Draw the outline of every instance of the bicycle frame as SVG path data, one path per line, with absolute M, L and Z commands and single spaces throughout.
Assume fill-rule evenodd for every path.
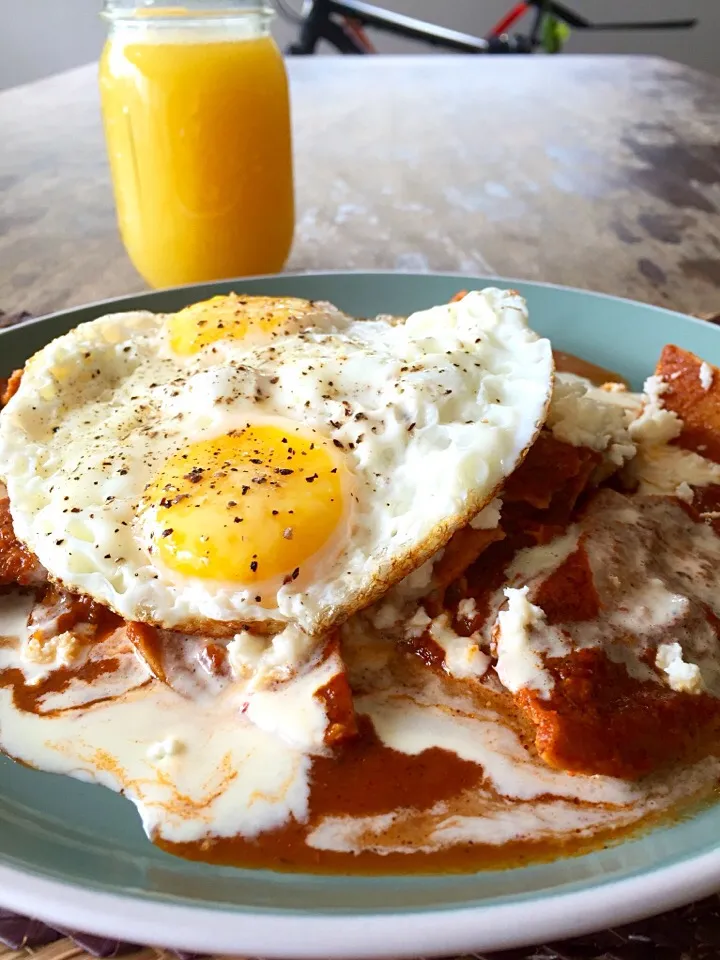
M 472 53 L 484 53 L 488 51 L 488 44 L 486 40 L 431 24 L 377 7 L 359 0 L 313 0 L 301 26 L 299 39 L 288 52 L 299 54 L 312 54 L 321 40 L 327 40 L 342 53 L 359 54 L 374 52 L 369 41 L 363 42 L 353 29 L 354 25 L 374 27 L 390 34 L 401 36 L 459 52 Z M 349 22 L 343 23 L 332 19 L 333 15 Z
M 696 19 L 614 23 L 593 23 L 555 0 L 519 0 L 494 26 L 484 37 L 478 37 L 429 23 L 367 3 L 363 0 L 305 0 L 298 41 L 287 49 L 290 54 L 309 55 L 314 53 L 319 42 L 324 39 L 345 54 L 368 54 L 376 51 L 364 28 L 371 27 L 386 33 L 421 42 L 450 51 L 466 53 L 530 53 L 542 43 L 540 37 L 544 17 L 552 16 L 574 29 L 592 30 L 686 29 L 696 25 Z M 508 30 L 531 10 L 535 14 L 530 32 L 527 36 L 508 37 Z

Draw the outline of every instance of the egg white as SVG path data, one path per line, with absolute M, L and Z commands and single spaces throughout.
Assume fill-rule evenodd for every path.
M 550 344 L 528 328 L 526 303 L 514 292 L 489 289 L 408 317 L 407 321 L 355 320 L 320 306 L 303 331 L 267 342 L 219 341 L 190 357 L 175 357 L 166 345 L 166 316 L 140 312 L 111 315 L 86 323 L 48 345 L 29 361 L 18 392 L 0 416 L 0 465 L 8 489 L 16 535 L 34 552 L 52 576 L 70 589 L 93 596 L 125 617 L 188 631 L 231 634 L 246 622 L 294 623 L 310 634 L 319 633 L 370 602 L 426 560 L 487 503 L 533 441 L 545 417 L 552 388 L 553 367 Z M 332 550 L 319 553 L 302 579 L 279 587 L 271 603 L 255 604 L 256 586 L 186 577 L 167 569 L 151 554 L 142 519 L 142 493 L 170 455 L 192 443 L 264 419 L 293 421 L 337 441 L 354 484 L 346 538 Z

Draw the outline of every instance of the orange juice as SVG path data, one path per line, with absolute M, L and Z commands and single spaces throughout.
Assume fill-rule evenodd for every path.
M 289 254 L 294 227 L 294 210 L 290 124 L 287 80 L 282 56 L 267 31 L 256 33 L 230 21 L 206 26 L 145 24 L 115 25 L 100 61 L 100 86 L 105 129 L 120 229 L 126 249 L 139 272 L 154 287 L 280 270 Z

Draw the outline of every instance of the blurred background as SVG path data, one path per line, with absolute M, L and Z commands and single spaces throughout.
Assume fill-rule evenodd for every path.
M 100 0 L 27 0 L 17 3 L 0 0 L 0 89 L 27 82 L 97 59 L 106 33 L 106 28 L 99 18 Z M 569 5 L 591 20 L 614 20 L 698 17 L 701 23 L 695 30 L 674 32 L 648 31 L 629 33 L 573 33 L 567 46 L 570 53 L 627 53 L 659 55 L 720 75 L 720 0 L 570 0 Z M 511 0 L 375 0 L 378 5 L 465 32 L 482 36 L 512 5 Z M 379 51 L 385 53 L 432 52 L 430 47 L 384 35 L 376 38 Z M 294 38 L 296 31 L 292 24 L 278 16 L 274 31 L 282 48 Z M 302 0 L 284 0 L 286 6 L 299 10 Z

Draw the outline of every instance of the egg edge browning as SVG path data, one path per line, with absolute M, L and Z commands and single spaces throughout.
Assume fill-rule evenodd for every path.
M 325 605 L 301 630 L 311 637 L 320 637 L 381 597 L 394 585 L 419 567 L 446 545 L 454 533 L 466 526 L 499 492 L 504 482 L 520 465 L 535 441 L 545 421 L 552 396 L 554 381 L 554 365 L 549 345 L 547 355 L 549 385 L 541 413 L 536 421 L 531 436 L 512 464 L 510 469 L 490 491 L 480 496 L 468 495 L 465 511 L 436 525 L 419 545 L 413 545 L 402 554 L 393 556 L 389 562 L 380 561 L 371 575 L 366 589 L 356 594 L 344 605 Z M 215 620 L 204 617 L 188 617 L 170 625 L 148 616 L 143 622 L 162 629 L 171 629 L 177 632 L 219 638 L 228 638 L 249 629 L 255 634 L 272 637 L 290 625 L 288 620 L 273 618 L 250 620 L 246 618 L 227 620 Z M 83 592 L 61 578 L 50 574 L 50 581 L 82 596 Z M 27 360 L 26 365 L 32 365 L 40 353 L 61 337 L 56 338 Z M 110 601 L 102 600 L 106 607 L 122 616 Z M 156 316 L 146 310 L 135 313 Z M 547 340 L 538 336 L 537 341 Z

